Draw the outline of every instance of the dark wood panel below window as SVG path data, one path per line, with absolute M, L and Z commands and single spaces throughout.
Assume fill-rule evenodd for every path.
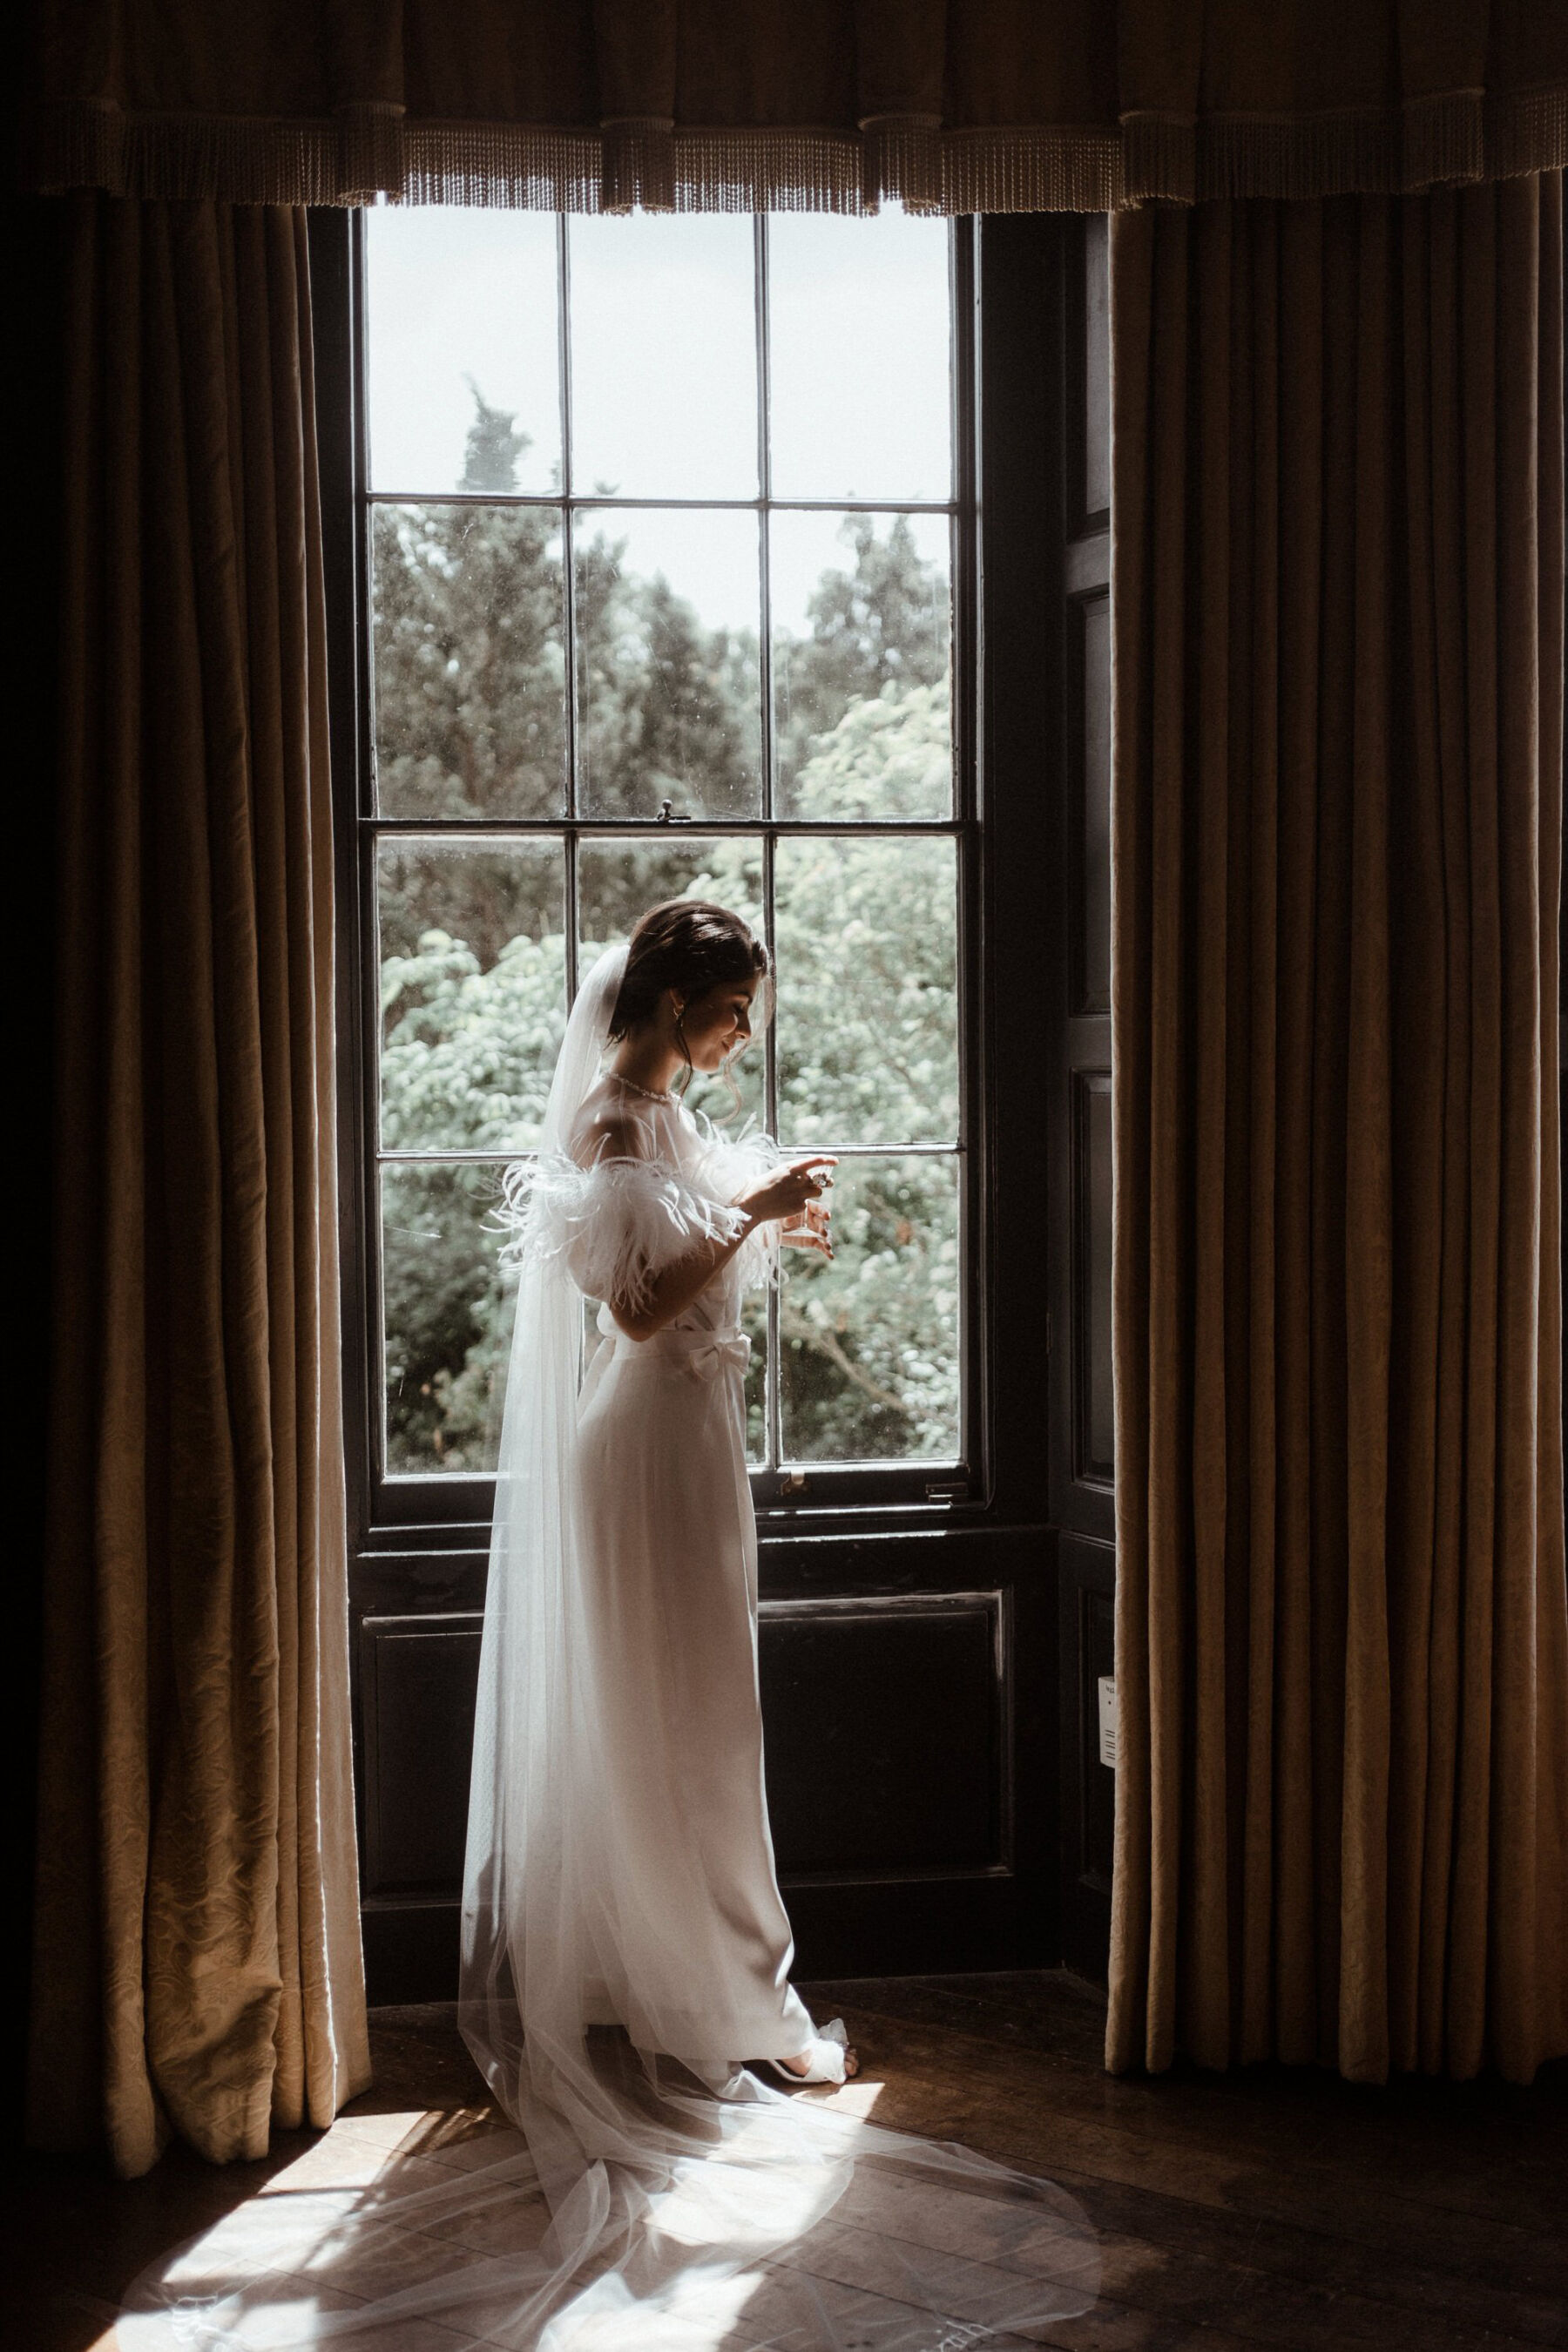
M 759 1637 L 769 1809 L 777 1864 L 783 1881 L 987 1869 L 1004 1865 L 1007 1798 L 1003 1777 L 1006 1752 L 1005 1616 L 1000 1592 L 844 1602 L 763 1602 Z
M 359 1628 L 365 1836 L 362 1894 L 370 1898 L 456 1894 L 461 1883 L 481 1622 L 478 1615 L 365 1618 Z
M 779 1601 L 762 1603 L 759 1646 L 770 1815 L 781 1878 L 874 1879 L 931 1872 L 960 1874 L 1005 1866 L 1009 1814 L 1005 1601 L 1001 1591 L 958 1595 L 882 1596 L 850 1601 Z M 455 1897 L 460 1890 L 481 1616 L 369 1618 L 360 1627 L 365 1815 L 364 1895 L 371 1898 Z
M 1051 1546 L 1041 1529 L 1001 1536 L 954 1528 L 951 1538 L 910 1547 L 885 1538 L 795 1546 L 764 1540 L 758 1648 L 770 1809 L 776 1859 L 803 1969 L 885 1970 L 1017 1965 L 1055 1944 L 1057 1597 Z M 373 1999 L 453 1998 L 480 1611 L 451 1608 L 437 1616 L 389 1612 L 361 1621 L 357 1641 L 365 1829 L 364 1936 Z M 924 1583 L 946 1560 L 976 1572 L 974 1584 L 952 1591 Z M 413 1553 L 379 1570 L 389 1590 L 402 1578 L 416 1591 L 422 1559 Z M 857 1576 L 869 1590 L 844 1592 Z

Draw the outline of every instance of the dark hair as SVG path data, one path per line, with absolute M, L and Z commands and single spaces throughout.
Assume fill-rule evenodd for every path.
M 741 917 L 716 903 L 695 899 L 676 899 L 659 903 L 643 913 L 631 936 L 626 966 L 607 1031 L 611 1041 L 620 1040 L 636 1025 L 654 1014 L 664 990 L 674 988 L 684 996 L 697 997 L 728 982 L 757 979 L 761 1017 L 766 1019 L 771 1004 L 771 960 L 767 949 Z

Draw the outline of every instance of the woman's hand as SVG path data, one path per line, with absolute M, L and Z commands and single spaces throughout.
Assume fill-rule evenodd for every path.
M 783 1239 L 831 1257 L 828 1208 L 821 1194 L 832 1181 L 828 1171 L 837 1163 L 834 1154 L 808 1154 L 739 1196 L 736 1203 L 759 1223 L 778 1221 Z
M 795 1217 L 784 1222 L 780 1226 L 781 1239 L 785 1243 L 814 1250 L 828 1258 L 833 1256 L 828 1208 L 824 1201 L 815 1200 L 807 1202 Z

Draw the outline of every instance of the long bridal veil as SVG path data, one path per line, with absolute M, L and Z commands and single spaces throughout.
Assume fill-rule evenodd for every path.
M 593 1643 L 577 1575 L 574 1474 L 584 1304 L 562 1236 L 595 1205 L 569 1149 L 578 1111 L 598 1076 L 626 950 L 604 954 L 576 995 L 554 1076 L 538 1155 L 510 1180 L 519 1273 L 479 1667 L 463 1908 L 459 2024 L 478 2067 L 517 2132 L 466 2144 L 459 2161 L 424 2161 L 409 2188 L 399 2172 L 258 2199 L 142 2274 L 119 2321 L 124 2347 L 272 2347 L 365 2340 L 382 2351 L 474 2341 L 519 2352 L 744 2352 L 782 2345 L 807 2352 L 947 2352 L 982 2339 L 1005 2347 L 1093 2305 L 1100 2278 L 1095 2234 L 1077 2203 L 1053 2184 L 960 2147 L 885 2128 L 874 2121 L 874 2069 L 836 2095 L 775 2090 L 726 2053 L 703 2064 L 671 2060 L 657 2018 L 639 2020 L 639 2047 L 604 2009 L 605 1958 L 617 1903 L 601 1815 Z

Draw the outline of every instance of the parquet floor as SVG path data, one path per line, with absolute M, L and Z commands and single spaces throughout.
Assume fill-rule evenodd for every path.
M 1068 2352 L 1510 2352 L 1510 2347 L 1568 2347 L 1568 2063 L 1548 2069 L 1531 2089 L 1402 2080 L 1384 2089 L 1352 2086 L 1316 2071 L 1258 2068 L 1221 2076 L 1184 2069 L 1159 2079 L 1108 2077 L 1102 2068 L 1103 2000 L 1089 1987 L 1059 1973 L 862 1980 L 801 1987 L 816 2015 L 844 2014 L 875 2093 L 875 2122 L 962 2143 L 1058 2180 L 1081 2202 L 1100 2234 L 1104 2291 L 1092 2314 L 1049 2328 L 1039 2340 Z M 377 2084 L 325 2134 L 281 2135 L 265 2164 L 216 2169 L 176 2147 L 142 2181 L 117 2184 L 91 2163 L 28 2158 L 12 2168 L 2 2352 L 110 2352 L 117 2300 L 130 2278 L 166 2247 L 228 2216 L 287 2167 L 323 2179 L 461 2163 L 464 2144 L 492 2132 L 496 2122 L 457 2034 L 449 2008 L 382 2010 L 372 2016 Z

